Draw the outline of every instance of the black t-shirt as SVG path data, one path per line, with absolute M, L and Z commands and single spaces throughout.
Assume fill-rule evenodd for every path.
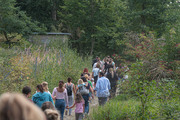
M 91 75 L 89 73 L 83 73 L 82 72 L 81 77 L 85 75 L 86 74 L 89 76 Z
M 113 78 L 111 73 L 108 73 L 106 76 L 109 80 L 112 88 L 113 87 L 115 86 L 118 79 L 118 77 L 114 71 L 114 76 Z
M 107 64 L 107 69 L 109 74 L 109 69 L 114 67 L 113 66 L 112 64 Z

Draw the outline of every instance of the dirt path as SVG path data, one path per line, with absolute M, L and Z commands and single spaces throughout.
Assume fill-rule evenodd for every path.
M 90 107 L 89 106 L 90 109 L 90 113 L 93 107 L 94 108 L 98 106 L 98 98 L 96 97 L 89 103 Z M 64 116 L 64 120 L 75 120 L 75 106 L 72 110 L 72 115 L 71 116 L 67 115 Z

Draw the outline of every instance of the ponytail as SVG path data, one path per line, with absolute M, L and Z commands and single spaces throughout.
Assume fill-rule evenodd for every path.
M 59 82 L 59 88 L 63 88 L 64 83 L 61 79 Z
M 44 91 L 43 87 L 40 83 L 38 86 L 37 84 L 37 87 L 40 91 L 42 94 Z

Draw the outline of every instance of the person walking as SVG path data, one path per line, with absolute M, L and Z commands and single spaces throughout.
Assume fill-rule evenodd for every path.
M 57 100 L 55 102 L 55 106 L 60 113 L 61 115 L 61 120 L 63 120 L 64 115 L 65 107 L 68 107 L 68 96 L 66 88 L 64 86 L 64 82 L 63 81 L 59 81 L 59 86 L 54 88 L 53 93 L 52 92 L 53 99 Z
M 110 94 L 109 91 L 111 89 L 109 79 L 105 77 L 103 72 L 98 73 L 101 75 L 99 75 L 100 77 L 97 82 L 95 89 L 95 91 L 97 91 L 96 95 L 98 98 L 99 105 L 101 106 L 105 105 L 106 101 L 107 103 L 107 98 L 108 98 Z
M 77 93 L 75 99 L 75 103 L 70 107 L 67 108 L 70 109 L 74 107 L 76 104 L 75 112 L 75 116 L 76 120 L 83 120 L 83 116 L 85 105 L 83 104 L 85 104 L 82 96 L 81 93 Z
M 108 72 L 106 76 L 109 80 L 111 85 L 110 95 L 110 99 L 111 98 L 115 97 L 116 93 L 116 89 L 118 78 L 118 77 L 114 71 L 113 67 L 112 69 L 111 67 L 109 70 L 109 74 Z
M 68 81 L 65 85 L 66 91 L 67 89 L 68 99 L 68 106 L 72 106 L 73 104 L 74 95 L 76 94 L 75 87 L 73 83 L 72 84 L 72 79 L 70 78 L 68 78 Z M 72 109 L 69 109 L 69 117 L 71 115 Z
M 76 93 L 80 92 L 85 102 L 85 108 L 84 112 L 86 116 L 89 112 L 89 96 L 90 98 L 89 92 L 92 92 L 92 98 L 94 98 L 93 91 L 93 90 L 90 85 L 87 81 L 85 77 L 81 77 L 81 79 L 79 79 L 77 88 L 77 92 Z
M 44 102 L 48 102 L 49 101 L 53 103 L 51 104 L 54 104 L 53 100 L 50 94 L 46 92 L 45 93 L 41 84 L 39 85 L 37 85 L 37 93 L 34 94 L 32 98 L 32 100 L 35 104 L 41 108 L 41 107 Z
M 92 78 L 94 78 L 94 79 L 95 86 L 99 75 L 100 69 L 100 64 L 98 64 L 97 63 L 96 68 L 93 69 L 92 74 Z

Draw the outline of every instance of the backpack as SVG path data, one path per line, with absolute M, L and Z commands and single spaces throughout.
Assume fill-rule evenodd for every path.
M 87 89 L 85 85 L 80 85 L 82 86 L 78 86 L 78 92 L 82 94 L 81 95 L 89 94 L 89 90 Z
M 70 85 L 66 84 L 66 87 L 68 96 L 72 96 L 72 90 L 73 84 Z

